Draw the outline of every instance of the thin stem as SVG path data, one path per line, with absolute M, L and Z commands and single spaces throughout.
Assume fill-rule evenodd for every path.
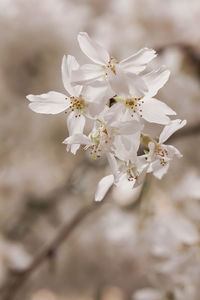
M 26 269 L 22 271 L 13 271 L 12 276 L 9 280 L 8 284 L 5 287 L 0 294 L 0 300 L 9 300 L 13 299 L 16 293 L 30 276 L 34 271 L 36 269 L 47 259 L 55 255 L 56 251 L 60 246 L 70 235 L 77 227 L 88 215 L 96 210 L 101 207 L 101 203 L 96 203 L 94 202 L 91 206 L 85 207 L 80 210 L 69 223 L 64 224 L 58 232 L 52 241 L 45 245 L 38 254 L 37 253 L 30 265 Z

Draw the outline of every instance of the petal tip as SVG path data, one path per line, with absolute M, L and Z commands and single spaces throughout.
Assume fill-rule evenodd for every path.
M 26 99 L 28 99 L 29 101 L 33 101 L 31 100 L 34 95 L 30 94 L 28 95 L 26 95 Z

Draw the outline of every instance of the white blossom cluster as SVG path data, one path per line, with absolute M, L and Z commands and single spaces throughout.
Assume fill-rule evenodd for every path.
M 67 150 L 75 154 L 80 147 L 84 150 L 88 150 L 94 160 L 98 159 L 103 155 L 107 157 L 111 170 L 111 175 L 106 176 L 100 180 L 95 196 L 95 201 L 101 201 L 111 186 L 120 184 L 125 177 L 132 183 L 132 187 L 136 187 L 142 183 L 147 173 L 151 173 L 159 179 L 168 171 L 169 165 L 174 156 L 181 157 L 181 153 L 173 146 L 164 144 L 173 133 L 184 126 L 187 122 L 179 119 L 172 120 L 168 117 L 177 113 L 155 97 L 158 91 L 168 80 L 170 72 L 163 66 L 157 70 L 145 72 L 146 67 L 156 56 L 154 49 L 144 48 L 122 61 L 118 61 L 114 58 L 100 45 L 89 37 L 87 33 L 81 31 L 78 35 L 79 45 L 84 54 L 93 62 L 80 66 L 75 58 L 70 55 L 63 57 L 62 66 L 62 80 L 67 93 L 63 94 L 53 91 L 39 95 L 28 95 L 27 98 L 30 102 L 29 107 L 37 113 L 54 114 L 65 112 L 67 116 L 67 124 L 69 135 L 63 143 L 67 145 Z M 146 122 L 160 124 L 164 126 L 158 140 L 146 135 L 143 131 Z M 94 126 L 88 135 L 84 134 L 85 123 L 89 118 Z M 145 149 L 143 155 L 138 155 L 139 146 Z

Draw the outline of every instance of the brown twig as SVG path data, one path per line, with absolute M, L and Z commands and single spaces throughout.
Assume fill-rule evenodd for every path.
M 100 207 L 100 203 L 93 203 L 93 205 L 86 207 L 82 208 L 75 216 L 70 223 L 64 224 L 62 228 L 60 229 L 55 237 L 49 244 L 45 245 L 43 249 L 37 254 L 28 268 L 23 271 L 19 272 L 20 271 L 13 272 L 12 276 L 9 280 L 9 283 L 5 287 L 5 288 L 0 295 L 1 300 L 12 300 L 15 294 L 21 287 L 34 271 L 38 267 L 47 259 L 53 256 L 59 247 L 70 235 L 81 222 L 91 213 Z M 169 140 L 175 140 L 192 135 L 200 134 L 200 122 L 190 127 L 186 127 L 179 132 L 175 133 Z M 144 187 L 134 205 L 134 209 L 140 202 L 144 191 Z
M 9 300 L 13 299 L 16 293 L 34 271 L 38 267 L 47 259 L 53 256 L 56 252 L 59 247 L 70 235 L 81 222 L 92 212 L 96 210 L 101 207 L 101 203 L 95 202 L 91 206 L 85 207 L 80 210 L 74 217 L 70 223 L 64 224 L 62 228 L 58 232 L 54 239 L 49 243 L 43 247 L 39 253 L 35 256 L 32 262 L 25 270 L 21 271 L 13 271 L 10 279 L 9 277 L 9 281 L 5 286 L 5 287 L 0 294 L 0 300 Z
M 49 243 L 43 247 L 39 253 L 35 256 L 31 264 L 24 270 L 20 272 L 18 271 L 12 272 L 12 275 L 5 287 L 0 294 L 0 300 L 9 300 L 13 299 L 17 291 L 22 287 L 25 282 L 31 275 L 34 271 L 38 267 L 47 259 L 53 256 L 56 252 L 59 247 L 70 235 L 81 222 L 91 213 L 98 209 L 101 205 L 101 203 L 96 203 L 94 202 L 91 206 L 85 207 L 80 210 L 69 223 L 64 224 L 62 228 L 58 232 L 54 239 Z M 175 140 L 192 135 L 200 134 L 200 122 L 190 127 L 186 127 L 179 132 L 175 133 L 169 140 Z M 140 202 L 144 192 L 144 187 L 134 205 L 134 209 Z

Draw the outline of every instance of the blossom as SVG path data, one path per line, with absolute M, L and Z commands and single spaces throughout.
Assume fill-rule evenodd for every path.
M 107 119 L 107 113 L 109 113 L 109 108 L 106 108 L 99 116 L 100 119 L 97 119 L 92 130 L 88 136 L 81 133 L 72 135 L 64 140 L 63 143 L 70 145 L 85 145 L 84 150 L 89 150 L 91 157 L 95 160 L 99 158 L 105 153 L 112 169 L 114 174 L 116 170 L 116 164 L 114 161 L 113 155 L 119 158 L 121 151 L 128 147 L 128 150 L 133 150 L 132 153 L 133 157 L 137 156 L 136 154 L 139 146 L 140 136 L 140 132 L 143 126 L 139 122 L 135 120 L 128 121 L 124 122 L 116 121 L 111 119 Z M 139 134 L 135 140 L 132 140 L 132 143 L 127 144 L 130 135 L 131 137 L 139 132 Z M 131 146 L 134 144 L 134 147 Z
M 119 94 L 118 96 L 113 98 L 117 101 L 117 104 L 112 108 L 117 115 L 126 115 L 127 119 L 133 118 L 137 120 L 143 119 L 151 123 L 156 123 L 165 125 L 169 123 L 170 119 L 167 115 L 176 115 L 176 112 L 172 110 L 169 106 L 159 100 L 154 98 L 160 88 L 162 88 L 168 79 L 170 74 L 169 70 L 167 70 L 164 66 L 159 69 L 151 72 L 143 76 L 142 77 L 145 83 L 148 88 L 147 92 L 145 92 L 144 96 L 138 97 L 134 97 L 134 91 L 130 85 L 129 90 L 129 95 L 125 97 Z
M 113 184 L 117 185 L 115 186 L 120 186 L 120 184 L 122 184 L 124 179 L 128 180 L 131 184 L 132 188 L 135 188 L 141 185 L 143 182 L 147 172 L 148 165 L 145 161 L 145 158 L 141 156 L 142 157 L 138 157 L 135 163 L 131 163 L 130 161 L 126 162 L 121 162 L 121 164 L 119 168 L 115 168 L 115 174 L 111 174 L 104 177 L 99 181 L 95 195 L 95 201 L 102 201 L 108 191 Z
M 80 69 L 73 72 L 73 79 L 72 81 L 76 84 L 89 84 L 94 81 L 100 79 L 105 81 L 110 84 L 113 90 L 117 94 L 122 91 L 127 91 L 127 81 L 135 89 L 135 93 L 143 94 L 147 89 L 145 84 L 141 77 L 137 75 L 144 70 L 146 66 L 156 55 L 155 50 L 146 48 L 141 49 L 141 50 L 125 59 L 119 62 L 106 51 L 108 50 L 105 49 L 95 41 L 90 38 L 86 32 L 79 32 L 78 39 L 79 45 L 84 54 L 95 63 L 93 64 L 87 64 L 83 65 Z
M 176 131 L 186 125 L 186 120 L 182 121 L 178 119 L 173 121 L 168 125 L 166 125 L 160 135 L 158 143 L 154 140 L 150 141 L 148 145 L 149 149 L 149 153 L 146 156 L 147 161 L 150 163 L 148 170 L 148 172 L 153 172 L 154 176 L 160 179 L 162 178 L 164 174 L 168 171 L 169 165 L 171 160 L 176 156 L 181 159 L 182 155 L 177 148 L 171 145 L 165 145 L 164 142 Z
M 170 163 L 174 156 L 181 157 L 181 153 L 173 146 L 164 144 L 167 139 L 176 131 L 187 123 L 178 119 L 171 121 L 169 115 L 176 115 L 175 111 L 155 97 L 160 88 L 162 88 L 169 78 L 170 72 L 165 66 L 144 74 L 146 66 L 156 55 L 154 50 L 145 48 L 119 62 L 115 59 L 101 46 L 90 38 L 87 33 L 81 32 L 78 36 L 78 40 L 81 50 L 95 63 L 80 66 L 75 58 L 70 55 L 63 57 L 62 66 L 62 79 L 67 95 L 53 91 L 39 95 L 28 95 L 27 98 L 30 102 L 29 107 L 37 113 L 52 114 L 63 112 L 67 113 L 67 127 L 70 135 L 62 142 L 66 145 L 66 150 L 76 154 L 80 146 L 85 151 L 89 151 L 91 157 L 94 161 L 105 155 L 110 166 L 111 174 L 104 177 L 99 181 L 95 195 L 95 201 L 101 201 L 112 185 L 119 186 L 125 180 L 131 184 L 132 188 L 140 186 L 144 181 L 146 174 L 152 172 L 157 178 L 161 179 L 168 169 Z M 158 141 L 151 137 L 147 136 L 143 133 L 145 122 L 161 124 L 165 126 L 161 133 Z M 142 155 L 137 155 L 141 141 L 148 150 Z M 90 123 L 90 134 L 85 134 L 85 124 L 88 119 Z
M 67 92 L 67 95 L 60 93 L 52 91 L 45 94 L 37 95 L 28 95 L 27 98 L 30 102 L 29 106 L 34 112 L 46 114 L 57 114 L 64 111 L 68 113 L 67 126 L 69 131 L 69 135 L 83 132 L 85 124 L 85 116 L 92 117 L 98 114 L 102 110 L 103 110 L 106 103 L 111 94 L 108 88 L 98 83 L 98 88 L 94 85 L 89 87 L 79 86 L 81 85 L 73 86 L 71 84 L 71 75 L 73 70 L 77 70 L 80 66 L 74 57 L 69 55 L 63 57 L 62 64 L 62 76 L 63 84 Z M 74 155 L 78 148 L 77 146 L 73 146 L 71 150 Z

